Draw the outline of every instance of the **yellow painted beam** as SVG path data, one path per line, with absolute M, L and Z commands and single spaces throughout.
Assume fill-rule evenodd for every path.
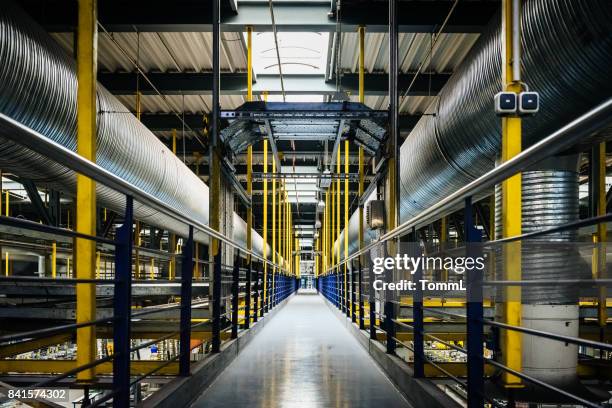
M 0 361 L 0 373 L 31 373 L 60 374 L 75 368 L 80 365 L 74 360 L 28 360 L 20 359 L 18 360 L 4 360 Z M 130 369 L 131 375 L 145 374 L 164 363 L 164 361 L 154 360 L 149 361 L 139 360 L 133 360 L 130 364 Z M 176 375 L 178 371 L 178 362 L 173 362 L 157 371 L 154 375 Z M 106 362 L 95 367 L 95 373 L 100 374 L 112 374 L 113 371 L 112 362 Z
M 266 261 L 268 258 L 267 237 L 268 219 L 267 221 L 268 205 L 268 184 L 265 176 L 268 171 L 268 139 L 263 139 L 263 171 L 264 175 L 263 182 L 263 226 L 262 230 L 263 244 L 263 256 Z M 263 285 L 263 298 L 261 302 L 262 304 L 266 298 L 267 300 L 267 280 L 268 266 L 266 262 L 264 262 Z
M 57 244 L 55 241 L 52 243 L 51 264 L 51 272 L 52 278 L 56 279 L 57 273 Z
M 341 244 L 339 241 L 340 232 L 341 212 L 341 200 L 340 196 L 341 190 L 341 180 L 338 178 L 336 181 L 336 227 L 334 239 L 334 242 L 338 241 L 338 245 L 337 247 L 335 257 L 336 263 L 340 262 L 340 256 Z M 339 176 L 341 173 L 341 143 L 338 146 L 336 161 L 336 174 Z
M 520 173 L 502 182 L 502 229 L 504 238 L 520 235 L 522 230 L 522 178 Z M 506 91 L 520 92 L 521 86 L 515 79 L 512 72 L 513 38 L 512 0 L 502 0 L 502 29 L 503 33 L 502 68 L 503 83 Z M 522 151 L 521 131 L 521 117 L 502 117 L 502 162 L 508 161 Z M 512 369 L 518 371 L 522 371 L 522 333 L 510 330 L 502 330 L 500 334 L 502 350 L 502 363 Z M 521 288 L 517 286 L 509 286 L 504 288 L 506 301 L 502 304 L 502 320 L 506 325 L 521 326 Z M 504 246 L 504 262 L 505 280 L 521 281 L 521 243 L 517 241 Z M 522 387 L 521 379 L 511 374 L 504 372 L 502 378 L 504 385 L 509 388 Z
M 271 181 L 272 185 L 272 263 L 276 264 L 277 260 L 276 259 L 277 248 L 276 243 L 276 214 L 277 210 L 276 205 L 277 198 L 276 191 L 276 181 L 273 177 Z M 276 173 L 276 161 L 273 157 L 272 162 L 272 174 Z M 274 275 L 276 267 L 274 267 L 273 273 Z
M 248 26 L 247 29 L 247 101 L 250 102 L 253 100 L 252 84 L 252 27 Z M 247 146 L 247 193 L 250 198 L 252 198 L 252 181 L 253 165 L 252 161 L 253 149 L 252 145 Z M 247 208 L 247 249 L 252 250 L 252 237 L 253 215 L 253 210 L 252 205 Z M 247 259 L 250 265 L 251 259 L 250 254 Z
M 348 178 L 346 178 L 344 182 L 344 251 L 344 259 L 348 258 L 348 236 L 349 214 L 349 182 Z M 345 176 L 348 177 L 349 171 L 349 141 L 345 139 L 344 147 L 345 145 L 344 172 Z M 348 263 L 344 262 L 344 291 L 345 297 L 350 298 L 348 287 L 348 280 L 347 275 L 348 267 Z
M 78 0 L 77 57 L 77 153 L 90 161 L 96 161 L 96 115 L 97 35 L 97 0 Z M 94 181 L 77 173 L 77 183 L 76 206 L 77 211 L 76 230 L 80 234 L 96 235 L 96 190 Z M 75 267 L 76 277 L 80 279 L 93 279 L 95 275 L 95 241 L 78 238 L 75 241 Z M 83 323 L 95 320 L 96 315 L 95 292 L 95 283 L 78 283 L 76 289 L 76 323 Z M 77 352 L 76 361 L 77 365 L 84 365 L 96 359 L 95 326 L 77 328 Z M 95 377 L 95 370 L 89 369 L 77 373 L 77 382 L 92 382 Z
M 335 252 L 333 249 L 335 238 L 335 230 L 336 208 L 335 204 L 336 200 L 335 188 L 335 184 L 332 180 L 331 185 L 331 216 L 330 227 L 331 225 L 330 236 L 330 240 L 328 244 L 330 249 L 330 268 L 335 264 Z

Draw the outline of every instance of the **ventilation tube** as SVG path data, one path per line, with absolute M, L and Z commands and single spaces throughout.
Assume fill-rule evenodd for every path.
M 400 156 L 400 220 L 405 222 L 437 202 L 493 168 L 501 149 L 501 125 L 493 109 L 493 96 L 501 90 L 501 43 L 500 16 L 495 16 L 463 63 L 440 92 L 435 116 L 423 116 L 401 147 Z M 612 4 L 607 0 L 524 0 L 522 10 L 522 68 L 524 81 L 541 96 L 541 112 L 523 121 L 523 147 L 529 146 L 605 100 L 612 94 L 612 83 L 608 80 L 612 61 Z M 556 165 L 523 173 L 523 232 L 544 228 L 577 219 L 578 187 L 576 169 L 556 163 Z M 556 287 L 543 294 L 534 288 L 524 292 L 523 323 L 528 327 L 577 336 L 578 324 L 577 293 L 572 289 Z M 523 351 L 525 372 L 557 386 L 576 389 L 576 347 L 558 342 L 524 336 Z M 560 256 L 552 252 L 536 254 L 528 250 L 524 253 L 523 266 L 531 277 L 562 277 L 579 264 L 578 255 L 571 253 L 565 254 L 552 264 L 546 265 L 546 257 Z M 351 254 L 357 249 L 357 215 L 353 214 L 348 230 Z M 558 240 L 571 242 L 572 236 L 557 236 Z M 375 236 L 366 232 L 366 240 Z M 335 245 L 343 242 L 343 235 Z M 532 393 L 533 400 L 540 398 Z
M 4 2 L 0 12 L 0 111 L 67 148 L 76 151 L 76 101 L 77 91 L 76 64 L 54 40 L 11 1 Z M 97 95 L 97 164 L 201 223 L 208 225 L 209 194 L 208 187 L 141 123 L 109 92 L 98 84 Z M 74 172 L 5 138 L 0 135 L 0 168 L 32 180 L 37 184 L 73 195 L 76 190 L 76 178 Z M 135 218 L 185 237 L 188 233 L 187 226 L 146 206 L 146 203 L 135 203 Z M 118 212 L 123 212 L 125 200 L 124 195 L 97 184 L 97 200 L 100 205 Z M 246 248 L 246 222 L 233 212 L 233 239 Z M 253 250 L 260 255 L 263 251 L 263 239 L 257 232 L 253 231 Z M 208 235 L 196 231 L 195 240 L 208 243 Z

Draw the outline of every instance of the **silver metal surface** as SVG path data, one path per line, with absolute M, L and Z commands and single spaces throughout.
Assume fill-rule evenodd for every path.
M 493 96 L 502 89 L 501 78 L 501 40 L 499 20 L 497 15 L 440 93 L 438 106 L 434 115 L 423 116 L 402 146 L 400 154 L 401 223 L 419 218 L 428 213 L 442 201 L 492 169 L 501 147 L 501 120 L 493 113 Z M 604 101 L 612 94 L 612 84 L 602 72 L 608 72 L 612 62 L 612 25 L 608 24 L 612 17 L 612 4 L 605 0 L 530 0 L 524 2 L 522 10 L 522 56 L 523 79 L 531 89 L 540 92 L 543 110 L 534 118 L 526 118 L 523 122 L 523 146 L 529 147 L 557 129 L 570 118 L 575 118 Z M 349 243 L 357 239 L 349 229 Z
M 358 342 L 337 319 L 321 297 L 314 294 L 297 294 L 261 330 L 211 386 L 191 407 L 197 408 L 232 407 L 272 408 L 279 407 L 303 408 L 322 407 L 411 407 L 405 400 Z
M 35 23 L 10 1 L 0 9 L 0 84 L 0 112 L 71 151 L 76 151 L 76 63 Z M 158 200 L 166 206 L 202 225 L 208 225 L 208 187 L 192 172 L 119 102 L 102 87 L 98 86 L 97 100 L 98 106 L 97 165 Z M 9 140 L 0 130 L 0 168 L 33 180 L 41 187 L 45 186 L 73 194 L 76 188 L 74 172 L 46 157 Z M 147 223 L 159 226 L 181 235 L 186 235 L 186 225 L 150 206 L 149 200 L 142 200 L 135 205 L 135 217 Z M 125 200 L 122 194 L 98 184 L 97 188 L 99 204 L 115 211 L 122 211 Z M 235 240 L 245 248 L 245 223 L 234 213 Z M 253 250 L 261 255 L 263 242 L 260 235 L 253 231 Z M 208 235 L 198 231 L 195 237 L 198 241 L 208 242 Z

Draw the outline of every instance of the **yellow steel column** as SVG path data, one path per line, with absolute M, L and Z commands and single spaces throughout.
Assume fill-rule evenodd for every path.
M 365 44 L 364 40 L 365 34 L 365 27 L 361 26 L 358 30 L 359 38 L 359 103 L 365 103 L 365 94 L 364 90 L 365 84 L 365 60 L 364 56 L 365 52 Z M 359 181 L 358 192 L 358 201 L 361 200 L 364 193 L 365 185 L 364 165 L 365 159 L 365 153 L 363 147 L 359 145 L 358 162 Z M 363 220 L 364 210 L 363 205 L 359 205 L 359 225 L 358 232 L 359 250 L 363 249 L 364 243 L 364 227 Z M 358 287 L 359 294 L 361 297 L 361 285 L 357 285 Z M 364 262 L 362 262 L 360 267 L 364 267 Z M 363 260 L 364 256 L 360 256 L 361 260 Z
M 8 188 L 5 192 L 5 216 L 10 216 L 10 196 Z
M 327 254 L 328 243 L 327 245 L 328 237 L 328 222 L 329 200 L 329 194 L 326 190 L 325 195 L 325 204 L 323 217 L 322 234 L 322 240 L 323 238 L 322 247 L 322 270 L 323 276 L 327 269 L 327 264 L 328 260 L 327 258 L 328 252 Z
M 268 154 L 268 142 L 265 138 L 263 141 L 263 171 L 264 175 L 263 182 L 263 227 L 262 231 L 263 241 L 263 256 L 266 261 L 268 255 L 267 251 L 267 232 L 268 224 L 267 226 L 268 196 L 268 185 L 267 181 L 266 176 L 268 169 L 267 152 Z M 262 303 L 267 297 L 267 275 L 268 267 L 266 262 L 264 262 L 263 283 L 263 292 Z
M 345 139 L 345 143 L 344 172 L 346 177 L 344 184 L 344 259 L 348 258 L 348 244 L 349 204 L 349 182 L 348 178 L 349 170 L 349 141 Z M 344 292 L 349 300 L 351 297 L 348 293 L 347 275 L 348 267 L 347 263 L 345 261 L 344 268 Z
M 331 218 L 330 223 L 331 228 L 330 231 L 330 239 L 328 243 L 329 247 L 330 255 L 330 268 L 335 264 L 335 252 L 333 249 L 335 238 L 334 239 L 335 233 L 335 221 L 336 217 L 335 215 L 336 211 L 335 200 L 335 185 L 332 180 L 331 185 L 331 205 L 330 214 Z
M 277 260 L 276 231 L 276 176 L 276 161 L 274 157 L 272 159 L 272 171 L 273 175 L 272 182 L 272 261 L 274 265 L 272 272 L 272 278 L 271 282 L 272 286 L 272 293 L 274 293 L 275 274 L 277 269 L 276 264 Z
M 286 243 L 287 263 L 288 269 L 291 270 L 291 249 L 292 243 L 291 239 L 290 218 L 290 205 L 288 201 L 288 195 L 285 191 L 286 202 L 285 207 L 286 205 L 286 221 L 285 226 L 286 224 L 285 231 Z
M 341 144 L 338 145 L 336 164 L 336 173 L 338 177 L 336 181 L 336 227 L 334 241 L 338 241 L 338 246 L 336 252 L 336 263 L 340 262 L 340 254 L 341 244 L 339 241 L 340 230 L 341 216 L 341 181 L 339 177 L 341 173 Z
M 520 173 L 502 182 L 502 222 L 504 238 L 520 235 L 522 230 L 522 179 Z M 503 81 L 506 91 L 520 92 L 521 86 L 519 82 L 515 81 L 512 68 L 513 42 L 513 29 L 512 6 L 513 0 L 503 0 L 502 7 L 502 29 L 503 33 L 502 68 Z M 502 163 L 521 153 L 521 118 L 517 116 L 502 117 Z M 522 371 L 522 338 L 521 333 L 511 330 L 501 330 L 502 363 L 512 369 L 518 371 Z M 505 287 L 505 301 L 502 305 L 502 318 L 504 323 L 515 326 L 521 326 L 521 289 L 517 286 Z M 506 244 L 504 248 L 504 280 L 521 281 L 521 242 Z M 522 386 L 520 378 L 508 373 L 503 372 L 503 381 L 506 387 L 513 388 Z
M 77 65 L 77 153 L 90 161 L 96 161 L 96 82 L 97 60 L 97 0 L 78 0 Z M 96 235 L 96 193 L 94 181 L 78 173 L 76 205 L 77 213 L 76 230 L 79 234 Z M 93 279 L 95 275 L 95 242 L 77 237 L 74 250 L 76 278 L 81 279 Z M 78 283 L 76 289 L 76 324 L 96 320 L 95 283 Z M 96 359 L 96 331 L 95 326 L 77 328 L 77 366 L 88 364 Z M 95 368 L 90 368 L 77 373 L 77 382 L 92 382 L 95 376 Z
M 51 272 L 52 278 L 56 278 L 57 274 L 57 246 L 56 241 L 52 243 L 51 264 Z
M 250 102 L 253 100 L 252 85 L 252 27 L 247 27 L 247 101 Z M 247 194 L 252 199 L 252 177 L 253 167 L 252 160 L 253 148 L 251 144 L 247 148 Z M 252 203 L 247 209 L 247 249 L 252 250 L 252 237 L 253 215 Z M 252 263 L 250 254 L 247 258 L 248 264 Z
M 598 223 L 594 242 L 596 242 L 593 275 L 593 279 L 603 279 L 606 273 L 607 233 L 607 223 Z M 596 187 L 598 190 L 598 198 L 596 216 L 604 216 L 607 212 L 606 186 L 605 182 L 606 174 L 606 142 L 601 142 L 595 149 L 598 156 L 598 167 L 596 171 L 598 172 L 598 184 Z M 600 286 L 598 296 L 598 324 L 602 330 L 602 335 L 607 323 L 607 293 L 605 286 Z
M 279 273 L 282 273 L 284 260 L 285 262 L 286 255 L 283 251 L 283 247 L 284 243 L 283 238 L 283 187 L 283 181 L 279 179 L 278 200 L 278 221 L 277 225 L 278 229 L 278 253 L 279 251 L 278 259 L 280 267 L 279 269 Z

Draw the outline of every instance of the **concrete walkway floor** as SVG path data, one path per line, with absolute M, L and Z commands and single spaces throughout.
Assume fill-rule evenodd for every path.
M 304 408 L 319 407 L 376 408 L 411 407 L 357 341 L 336 318 L 321 297 L 315 294 L 298 294 L 292 298 L 266 325 L 243 350 L 234 361 L 199 398 L 192 406 L 198 408 L 224 407 L 273 408 L 279 407 Z

